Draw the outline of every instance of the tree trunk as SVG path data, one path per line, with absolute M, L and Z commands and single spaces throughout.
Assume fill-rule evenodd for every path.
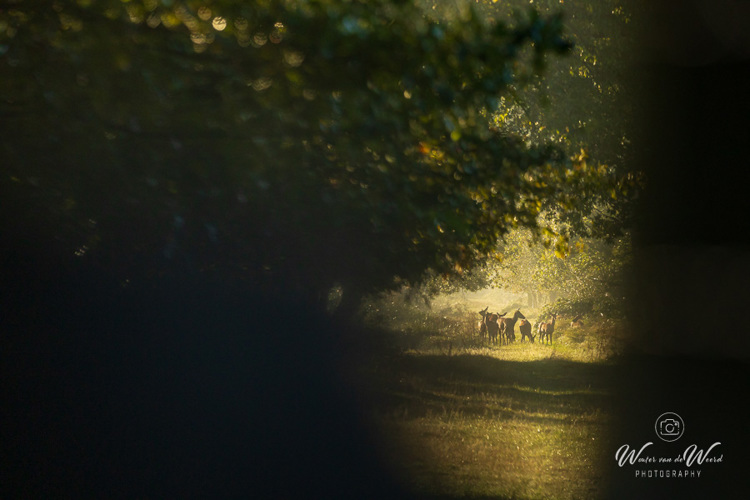
M 337 321 L 345 323 L 354 321 L 360 309 L 362 301 L 363 294 L 358 292 L 357 288 L 351 287 L 343 287 L 340 300 L 338 304 L 332 312 L 332 317 Z
M 527 299 L 528 307 L 531 308 L 536 308 L 538 304 L 538 297 L 536 292 L 531 291 L 527 291 Z

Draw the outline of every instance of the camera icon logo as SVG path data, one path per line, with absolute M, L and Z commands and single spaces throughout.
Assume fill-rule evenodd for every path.
M 655 424 L 655 430 L 658 437 L 664 441 L 669 442 L 675 441 L 683 435 L 685 426 L 683 420 L 678 414 L 671 412 L 666 412 L 658 417 Z

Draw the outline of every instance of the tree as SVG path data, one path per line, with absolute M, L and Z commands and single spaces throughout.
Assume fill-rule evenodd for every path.
M 561 189 L 570 188 L 566 202 L 557 205 L 555 199 L 545 204 L 544 211 L 570 230 L 587 237 L 604 237 L 611 242 L 620 237 L 632 227 L 634 205 L 643 184 L 633 145 L 639 137 L 640 127 L 634 126 L 644 110 L 642 71 L 636 63 L 645 29 L 643 6 L 620 0 L 609 0 L 601 2 L 571 2 L 562 4 L 556 0 L 538 0 L 533 4 L 543 13 L 550 14 L 564 8 L 564 18 L 567 32 L 574 45 L 568 57 L 551 59 L 543 76 L 533 75 L 524 86 L 511 85 L 510 91 L 502 98 L 500 107 L 494 118 L 497 126 L 534 144 L 555 143 L 578 157 L 577 165 L 585 167 L 574 182 L 556 182 Z M 483 9 L 485 15 L 506 20 L 523 2 L 484 2 Z
M 482 273 L 494 287 L 527 294 L 530 307 L 540 307 L 546 303 L 557 312 L 568 314 L 578 314 L 596 311 L 611 317 L 621 317 L 626 310 L 627 278 L 632 273 L 633 259 L 629 233 L 612 241 L 596 238 L 575 237 L 565 246 L 566 252 L 560 252 L 560 244 L 555 245 L 553 241 L 536 238 L 530 230 L 515 230 L 506 236 L 499 250 L 501 259 L 497 262 L 486 265 Z
M 57 242 L 66 254 L 116 272 L 131 282 L 176 271 L 239 275 L 263 288 L 315 298 L 338 282 L 349 297 L 402 280 L 416 280 L 427 268 L 444 274 L 470 267 L 478 258 L 494 251 L 496 240 L 512 226 L 535 224 L 541 201 L 555 198 L 556 187 L 523 174 L 531 169 L 551 177 L 569 165 L 559 149 L 543 144 L 533 145 L 489 127 L 490 115 L 518 75 L 542 69 L 548 53 L 564 53 L 571 47 L 562 35 L 562 18 L 529 12 L 512 27 L 483 18 L 472 9 L 464 10 L 460 22 L 442 23 L 425 17 L 411 2 L 381 0 L 364 2 L 324 1 L 251 4 L 227 1 L 57 1 L 45 9 L 20 1 L 0 11 L 0 84 L 4 170 L 0 188 L 15 212 L 7 227 L 39 225 L 48 242 Z

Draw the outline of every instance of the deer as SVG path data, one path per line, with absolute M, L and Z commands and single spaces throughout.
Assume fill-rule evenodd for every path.
M 480 324 L 480 336 L 483 340 L 487 336 L 491 342 L 497 338 L 500 328 L 498 324 L 498 320 L 503 317 L 505 313 L 501 315 L 496 313 L 489 313 L 488 311 L 489 305 L 483 310 L 479 311 L 479 313 L 482 317 Z
M 552 336 L 554 332 L 555 323 L 557 315 L 556 313 L 552 313 L 552 317 L 551 321 L 544 322 L 540 323 L 538 332 L 540 340 L 540 342 L 548 341 L 551 345 L 552 341 Z
M 573 328 L 580 328 L 584 326 L 584 324 L 582 320 L 583 315 L 577 315 L 571 322 L 570 326 Z
M 504 337 L 506 343 L 509 343 L 515 341 L 514 327 L 518 319 L 526 319 L 520 311 L 521 310 L 516 310 L 512 318 L 501 318 L 500 330 L 501 336 L 501 341 Z
M 497 342 L 500 332 L 500 326 L 497 322 L 504 317 L 506 313 L 501 314 L 497 313 L 491 313 L 486 316 L 486 320 L 487 330 L 489 338 L 490 343 Z
M 487 327 L 486 322 L 487 312 L 489 307 L 488 305 L 485 309 L 478 312 L 482 318 L 479 323 L 479 331 L 480 337 L 483 341 L 487 335 Z
M 532 344 L 534 342 L 535 336 L 531 334 L 532 328 L 532 324 L 525 318 L 520 320 L 519 326 L 519 330 L 522 336 L 521 341 L 522 343 L 527 336 Z

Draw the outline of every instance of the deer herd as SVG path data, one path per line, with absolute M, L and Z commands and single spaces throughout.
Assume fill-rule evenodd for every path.
M 541 322 L 532 329 L 532 325 L 519 310 L 516 310 L 511 317 L 506 317 L 507 312 L 502 314 L 488 312 L 489 306 L 479 312 L 482 318 L 479 324 L 480 336 L 483 340 L 487 340 L 492 344 L 506 345 L 515 342 L 515 326 L 518 321 L 519 325 L 519 331 L 521 335 L 521 343 L 527 339 L 533 344 L 538 334 L 539 342 L 552 343 L 557 314 L 553 313 L 550 320 Z

